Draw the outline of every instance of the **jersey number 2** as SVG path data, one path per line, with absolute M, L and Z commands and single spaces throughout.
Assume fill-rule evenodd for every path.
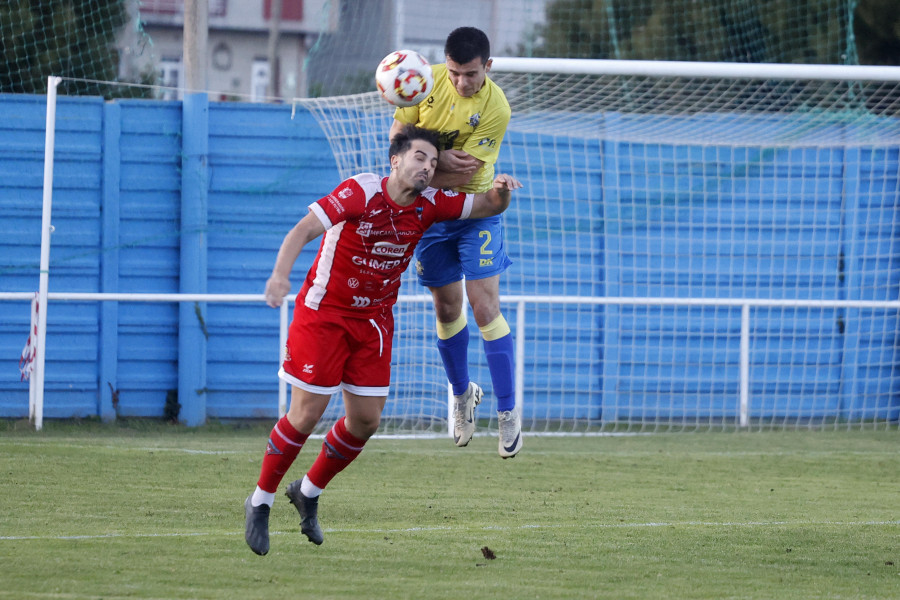
M 488 247 L 492 238 L 490 232 L 491 231 L 483 230 L 479 232 L 479 237 L 485 239 L 484 243 L 481 246 L 480 253 L 482 255 L 479 262 L 479 266 L 484 267 L 492 266 L 493 262 L 493 252 Z

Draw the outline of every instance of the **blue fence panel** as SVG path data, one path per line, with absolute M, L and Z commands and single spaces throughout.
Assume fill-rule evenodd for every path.
M 501 277 L 501 293 L 515 295 L 596 296 L 602 294 L 604 240 L 601 207 L 601 154 L 599 141 L 565 136 L 527 134 L 511 129 L 504 140 L 496 172 L 509 172 L 521 180 L 525 186 L 515 193 L 512 204 L 503 216 L 508 251 L 514 263 Z M 527 419 L 548 419 L 575 418 L 594 420 L 600 418 L 600 399 L 602 323 L 603 308 L 543 303 L 525 306 L 524 414 Z M 473 376 L 489 390 L 490 376 L 483 358 L 480 336 L 475 329 L 470 354 Z M 503 306 L 507 322 L 514 326 L 517 313 L 516 306 Z
M 851 299 L 896 299 L 900 283 L 900 221 L 898 217 L 900 153 L 896 147 L 770 148 L 601 141 L 512 131 L 504 144 L 498 169 L 516 174 L 526 185 L 503 218 L 513 266 L 501 279 L 502 294 Z M 59 98 L 50 291 L 178 292 L 181 261 L 182 113 L 180 102 Z M 547 304 L 526 306 L 525 373 L 526 419 L 736 418 L 738 406 L 739 307 L 582 307 Z M 301 109 L 292 117 L 289 107 L 212 103 L 209 111 L 207 292 L 261 293 L 283 236 L 312 202 L 334 188 L 339 176 L 327 143 L 314 119 Z M 762 419 L 897 419 L 900 414 L 900 316 L 895 309 L 752 308 L 750 416 Z M 161 416 L 168 392 L 178 387 L 179 310 L 176 303 L 53 302 L 49 311 L 46 417 L 112 415 L 114 397 L 119 415 Z M 0 257 L 0 291 L 36 290 L 38 284 L 45 105 L 44 97 L 1 96 L 6 118 L 0 128 Z M 213 304 L 206 307 L 207 359 L 206 413 L 211 417 L 273 417 L 277 408 L 277 312 L 261 305 Z M 394 392 L 425 399 L 422 422 L 446 415 L 442 370 L 435 351 L 431 306 L 398 309 L 398 326 L 414 332 L 413 354 L 395 359 Z M 28 335 L 29 303 L 4 301 L 0 306 L 0 350 L 8 359 L 0 373 L 0 416 L 27 415 L 27 383 L 20 382 L 15 364 Z M 472 324 L 471 371 L 491 391 L 479 336 Z M 317 248 L 311 243 L 297 262 L 293 279 L 296 292 Z M 699 118 L 701 127 L 759 126 L 739 118 Z M 421 291 L 411 273 L 404 278 L 404 294 Z M 510 324 L 519 316 L 517 306 L 503 306 Z M 615 114 L 605 124 L 615 130 Z
M 118 291 L 126 293 L 177 293 L 179 289 L 182 113 L 180 103 L 154 101 L 120 100 L 119 178 L 118 211 L 118 239 L 113 239 L 104 251 L 116 254 Z M 178 388 L 178 307 L 176 303 L 120 302 L 117 307 L 117 380 L 114 385 L 118 393 L 118 415 L 162 417 L 168 393 Z
M 847 221 L 845 242 L 848 300 L 897 300 L 900 296 L 900 177 L 900 150 L 896 148 L 876 148 L 864 147 L 849 151 L 847 186 Z M 841 415 L 848 419 L 888 419 L 897 421 L 900 414 L 900 310 L 848 309 L 846 313 L 844 343 L 845 360 L 843 365 L 845 385 Z
M 40 250 L 46 99 L 42 97 L 17 95 L 0 95 L 5 118 L 0 123 L 0 235 L 0 291 L 10 292 L 31 291 L 37 292 L 39 280 Z M 29 302 L 0 302 L 0 353 L 4 358 L 0 372 L 0 414 L 17 417 L 28 416 L 28 382 L 21 382 L 16 363 L 28 337 L 31 313 Z
M 262 294 L 284 236 L 307 212 L 308 205 L 329 193 L 339 182 L 336 164 L 322 132 L 311 115 L 301 108 L 292 116 L 290 107 L 254 104 L 214 103 L 210 105 L 210 171 L 208 257 L 208 292 Z M 246 305 L 210 304 L 207 309 L 208 323 L 207 411 L 210 417 L 276 417 L 278 408 L 277 399 L 279 358 L 278 311 L 261 304 Z M 292 277 L 292 294 L 298 291 L 318 248 L 318 242 L 308 244 L 296 262 Z
M 843 159 L 840 149 L 818 148 L 770 149 L 607 142 L 605 152 L 606 296 L 837 299 L 841 294 L 840 253 Z M 717 307 L 682 308 L 610 306 L 606 315 L 604 343 L 604 418 L 609 419 L 692 419 L 700 415 L 733 420 L 739 410 L 739 308 Z M 779 312 L 775 319 L 751 319 L 751 416 L 779 417 L 770 398 L 779 396 L 778 406 L 789 412 L 836 413 L 840 398 L 840 343 L 836 315 L 814 316 L 821 311 L 800 309 Z M 798 363 L 787 370 L 769 366 L 771 358 L 789 351 Z M 805 393 L 814 380 L 816 395 Z M 707 350 L 703 357 L 690 357 L 698 350 Z M 787 327 L 794 335 L 782 335 Z
M 57 108 L 54 181 L 50 273 L 50 291 L 93 291 L 99 279 L 100 213 L 102 100 L 89 98 L 60 98 Z M 3 261 L 0 265 L 0 291 L 37 291 L 39 278 L 46 98 L 31 96 L 3 96 L 5 122 L 0 131 L 4 170 L 0 226 Z M 96 303 L 52 303 L 48 313 L 44 414 L 47 418 L 91 415 L 97 412 L 97 389 L 96 368 L 98 328 L 98 313 Z M 30 313 L 28 303 L 0 303 L 0 347 L 10 360 L 0 374 L 0 414 L 20 417 L 28 414 L 28 384 L 20 381 L 15 363 L 28 336 Z

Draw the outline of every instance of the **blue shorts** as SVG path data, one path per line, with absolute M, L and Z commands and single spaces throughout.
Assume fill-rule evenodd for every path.
M 427 287 L 441 287 L 462 280 L 464 275 L 467 280 L 484 279 L 504 272 L 512 263 L 505 250 L 500 215 L 481 219 L 448 221 L 433 224 L 424 234 L 416 249 L 416 270 L 420 284 Z

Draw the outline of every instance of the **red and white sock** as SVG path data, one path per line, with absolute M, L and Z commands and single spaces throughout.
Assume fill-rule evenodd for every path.
M 309 435 L 298 432 L 290 423 L 286 416 L 280 419 L 273 428 L 268 440 L 258 483 L 258 488 L 265 492 L 274 494 L 283 477 L 298 455 Z
M 361 440 L 351 435 L 346 429 L 343 417 L 335 423 L 326 436 L 319 454 L 307 474 L 309 481 L 320 490 L 325 488 L 332 478 L 349 465 L 360 453 L 367 440 Z

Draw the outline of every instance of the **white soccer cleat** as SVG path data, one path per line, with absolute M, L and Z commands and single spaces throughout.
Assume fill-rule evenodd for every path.
M 498 411 L 499 441 L 499 446 L 498 451 L 500 456 L 505 459 L 514 457 L 521 450 L 523 443 L 521 432 L 521 416 L 517 409 L 506 411 Z
M 475 428 L 475 419 L 474 421 L 475 407 L 481 402 L 483 395 L 483 390 L 476 384 L 470 381 L 467 389 L 465 393 L 458 396 L 454 396 L 455 401 L 453 417 L 454 423 L 454 441 L 457 447 L 463 447 L 467 445 L 473 436 Z

